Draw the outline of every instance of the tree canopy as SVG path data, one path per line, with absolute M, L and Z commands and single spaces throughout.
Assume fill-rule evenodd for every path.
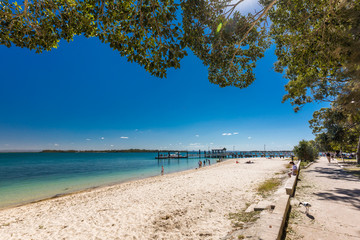
M 356 151 L 356 144 L 358 140 L 360 133 L 360 115 L 349 114 L 334 107 L 335 108 L 323 108 L 318 111 L 314 111 L 313 118 L 310 122 L 310 126 L 313 130 L 313 132 L 317 137 L 316 139 L 323 148 L 325 148 L 324 151 L 329 151 L 333 150 L 346 151 L 352 152 Z
M 92 0 L 83 1 L 75 0 L 29 0 L 17 1 L 0 0 L 0 43 L 9 47 L 13 45 L 33 49 L 37 52 L 48 51 L 58 46 L 58 42 L 63 39 L 69 41 L 76 35 L 98 38 L 132 62 L 138 63 L 154 76 L 165 77 L 167 68 L 179 68 L 181 59 L 186 55 L 186 50 L 191 49 L 208 68 L 209 81 L 222 87 L 231 86 L 242 88 L 249 86 L 255 79 L 253 69 L 271 43 L 275 43 L 278 60 L 275 65 L 275 71 L 282 72 L 289 81 L 285 87 L 287 91 L 283 101 L 288 100 L 295 105 L 296 110 L 304 104 L 316 100 L 334 99 L 352 82 L 358 81 L 360 66 L 360 52 L 355 50 L 360 47 L 360 2 L 352 0 L 281 0 L 259 0 L 262 8 L 256 12 L 243 15 L 236 9 L 245 0 L 181 0 L 177 2 L 173 0 L 130 0 L 124 1 Z
M 253 14 L 246 17 L 235 11 L 236 5 L 231 5 L 229 1 L 184 0 L 177 3 L 173 0 L 135 0 L 119 1 L 97 0 L 82 1 L 70 0 L 25 0 L 20 2 L 5 0 L 0 2 L 0 44 L 10 47 L 14 45 L 31 49 L 37 52 L 48 51 L 58 46 L 58 42 L 63 39 L 69 42 L 76 35 L 81 35 L 98 38 L 132 62 L 136 62 L 142 66 L 151 74 L 158 77 L 166 77 L 166 69 L 171 68 L 179 68 L 181 59 L 187 54 L 185 48 L 191 49 L 203 62 L 209 68 L 209 81 L 222 86 L 234 86 L 242 88 L 252 83 L 255 78 L 253 71 L 256 60 L 264 56 L 263 52 L 268 46 L 267 38 L 264 27 L 251 29 L 249 24 L 252 20 Z M 247 37 L 242 40 L 241 47 L 236 45 L 245 33 Z M 228 69 L 230 61 L 232 67 Z
M 277 3 L 276 8 L 270 12 L 270 18 L 273 23 L 271 29 L 271 34 L 276 44 L 276 55 L 279 57 L 274 69 L 280 72 L 284 72 L 285 76 L 289 81 L 285 87 L 288 93 L 284 96 L 284 100 L 290 100 L 293 105 L 300 106 L 314 100 L 333 100 L 353 81 L 358 81 L 358 75 L 360 68 L 360 61 L 359 52 L 355 50 L 360 46 L 360 2 L 347 0 L 314 1 L 300 0 L 282 0 Z
M 173 0 L 159 1 L 155 0 L 133 1 L 105 1 L 91 0 L 87 1 L 65 0 L 52 0 L 48 1 L 36 0 L 25 0 L 20 4 L 15 1 L 1 0 L 0 5 L 0 43 L 9 47 L 13 45 L 32 49 L 39 53 L 43 51 L 48 51 L 58 46 L 58 42 L 63 39 L 69 41 L 76 35 L 83 35 L 87 37 L 97 37 L 104 43 L 108 44 L 122 56 L 127 57 L 128 61 L 138 63 L 154 76 L 161 77 L 166 76 L 166 69 L 171 67 L 180 68 L 180 61 L 186 54 L 181 36 L 182 31 L 178 22 L 176 12 L 178 6 Z
M 186 55 L 189 48 L 207 66 L 209 81 L 222 87 L 231 86 L 242 88 L 249 86 L 255 79 L 254 70 L 257 60 L 263 57 L 266 50 L 272 43 L 276 45 L 275 53 L 278 59 L 275 65 L 275 71 L 283 73 L 288 82 L 285 87 L 287 92 L 283 99 L 294 105 L 295 111 L 299 110 L 304 104 L 314 101 L 332 101 L 336 112 L 340 112 L 346 116 L 341 122 L 356 118 L 360 112 L 360 50 L 360 0 L 258 0 L 262 8 L 246 15 L 240 13 L 236 8 L 245 0 L 178 0 L 128 0 L 122 1 L 110 0 L 26 0 L 18 1 L 0 0 L 0 44 L 10 47 L 12 45 L 32 49 L 38 52 L 47 51 L 57 47 L 60 40 L 71 41 L 75 35 L 98 38 L 132 62 L 140 64 L 151 74 L 158 77 L 166 77 L 167 68 L 179 68 L 181 59 Z M 331 121 L 330 110 L 315 113 L 314 125 L 327 122 L 318 120 L 327 116 Z M 360 164 L 360 150 L 358 150 L 358 160 Z M 360 149 L 360 139 L 357 147 Z M 324 129 L 330 129 L 324 125 Z

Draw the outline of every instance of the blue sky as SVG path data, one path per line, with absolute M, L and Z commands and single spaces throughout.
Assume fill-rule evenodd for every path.
M 256 70 L 256 80 L 250 87 L 243 89 L 232 87 L 222 88 L 209 82 L 207 78 L 207 68 L 191 53 L 181 61 L 181 69 L 169 70 L 166 80 L 153 77 L 137 64 L 128 62 L 115 51 L 95 38 L 76 37 L 72 43 L 61 41 L 58 49 L 38 54 L 28 50 L 15 47 L 9 48 L 0 45 L 0 67 L 1 71 L 0 88 L 0 151 L 5 150 L 76 149 L 82 150 L 95 149 L 129 149 L 127 148 L 205 150 L 213 148 L 225 147 L 231 150 L 263 150 L 265 145 L 266 150 L 290 150 L 302 139 L 313 139 L 308 123 L 314 111 L 322 106 L 311 103 L 295 114 L 289 102 L 281 103 L 286 81 L 281 74 L 275 73 L 272 68 L 275 61 L 274 47 L 268 50 L 265 58 L 259 61 Z M 251 11 L 257 5 L 252 1 L 248 1 L 244 6 Z
M 221 147 L 238 150 L 247 150 L 264 149 L 265 144 L 267 150 L 291 149 L 302 139 L 314 139 L 308 124 L 314 110 L 321 106 L 311 104 L 307 105 L 298 113 L 294 113 L 290 103 L 281 103 L 286 81 L 280 74 L 274 72 L 272 68 L 275 58 L 272 47 L 256 68 L 256 80 L 250 87 L 243 89 L 232 87 L 222 88 L 209 82 L 207 78 L 207 70 L 197 58 L 191 53 L 181 61 L 181 69 L 169 71 L 166 80 L 153 77 L 135 63 L 129 63 L 116 52 L 96 39 L 76 37 L 72 43 L 61 42 L 58 49 L 40 54 L 16 47 L 8 48 L 0 46 L 0 63 L 1 69 L 0 92 L 0 150 L 61 149 L 120 149 L 135 148 L 158 149 L 205 149 Z

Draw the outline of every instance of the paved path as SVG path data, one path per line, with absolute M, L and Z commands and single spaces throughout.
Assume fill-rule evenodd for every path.
M 299 178 L 295 195 L 291 202 L 292 207 L 289 219 L 289 224 L 287 230 L 286 239 L 290 240 L 300 239 L 313 240 L 360 240 L 360 178 L 350 174 L 345 171 L 335 162 L 329 163 L 325 158 L 321 158 L 317 162 L 313 164 L 307 169 L 302 169 Z M 300 200 L 312 203 L 308 214 L 306 214 L 305 207 L 299 205 Z

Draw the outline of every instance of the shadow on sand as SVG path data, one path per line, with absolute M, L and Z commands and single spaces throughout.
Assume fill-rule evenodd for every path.
M 316 219 L 314 217 L 314 216 L 308 213 L 306 213 L 306 216 L 312 220 Z

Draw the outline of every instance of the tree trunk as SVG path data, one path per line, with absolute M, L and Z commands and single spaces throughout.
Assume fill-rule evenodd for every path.
M 358 143 L 356 156 L 357 164 L 360 164 L 360 137 L 359 135 L 359 139 Z

